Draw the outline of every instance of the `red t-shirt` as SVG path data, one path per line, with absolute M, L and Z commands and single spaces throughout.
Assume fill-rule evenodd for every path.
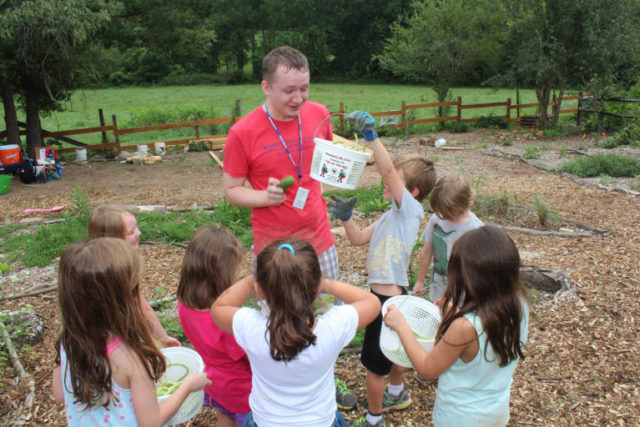
M 236 414 L 249 412 L 250 408 L 248 399 L 251 391 L 252 381 L 251 367 L 244 351 L 237 343 L 233 336 L 222 331 L 213 321 L 209 311 L 199 311 L 186 306 L 178 301 L 178 310 L 179 318 L 186 336 L 205 362 L 205 371 L 212 384 L 204 389 L 207 394 L 229 411 Z
M 325 202 L 322 196 L 321 184 L 310 177 L 310 169 L 315 145 L 313 141 L 314 133 L 322 120 L 330 114 L 324 105 L 308 101 L 303 106 L 300 113 L 303 139 L 302 144 L 302 180 L 298 179 L 298 172 L 261 105 L 231 127 L 224 148 L 224 171 L 234 178 L 246 178 L 255 190 L 263 190 L 267 189 L 269 177 L 281 179 L 289 174 L 295 178 L 295 184 L 287 190 L 285 201 L 280 205 L 252 209 L 251 219 L 253 227 L 254 251 L 257 255 L 263 247 L 276 240 L 288 237 L 297 237 L 310 241 L 318 254 L 330 248 L 334 242 L 329 225 Z M 300 144 L 298 120 L 282 121 L 272 119 L 285 142 L 296 165 L 300 166 Z M 293 207 L 293 202 L 300 186 L 310 191 L 303 210 Z M 330 119 L 326 119 L 315 136 L 331 141 L 333 134 Z

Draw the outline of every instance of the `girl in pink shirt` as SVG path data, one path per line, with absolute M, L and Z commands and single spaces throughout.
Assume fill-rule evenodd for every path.
M 218 410 L 217 426 L 222 427 L 240 426 L 250 411 L 248 399 L 251 389 L 251 369 L 245 352 L 236 342 L 233 336 L 221 330 L 212 320 L 210 310 L 212 303 L 234 282 L 236 271 L 242 255 L 241 245 L 233 234 L 221 228 L 204 227 L 198 230 L 189 243 L 184 258 L 177 292 L 179 317 L 186 336 L 205 362 L 205 370 L 212 384 L 205 389 L 205 406 L 215 406 Z

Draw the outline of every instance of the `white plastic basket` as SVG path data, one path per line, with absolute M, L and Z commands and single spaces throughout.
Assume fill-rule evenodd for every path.
M 432 303 L 420 297 L 403 295 L 399 295 L 388 299 L 382 306 L 382 317 L 386 314 L 388 307 L 392 304 L 402 313 L 421 346 L 427 351 L 432 351 L 435 341 L 435 337 L 441 320 L 439 308 Z M 390 361 L 401 366 L 408 367 L 413 367 L 409 358 L 406 353 L 396 332 L 389 328 L 383 323 L 381 328 L 380 341 L 380 348 L 382 352 Z
M 182 365 L 186 366 L 189 372 L 204 372 L 204 363 L 200 355 L 194 350 L 184 347 L 168 347 L 161 350 L 167 360 L 167 369 L 158 382 L 160 384 L 166 381 L 179 381 L 185 374 L 185 369 Z M 199 390 L 189 394 L 175 415 L 168 421 L 166 425 L 173 425 L 183 423 L 195 416 L 202 408 L 204 400 L 204 390 Z M 158 396 L 158 402 L 160 403 L 170 396 Z M 177 364 L 172 366 L 170 364 Z

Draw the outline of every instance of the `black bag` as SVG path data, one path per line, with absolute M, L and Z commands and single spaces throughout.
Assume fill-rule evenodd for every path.
M 30 184 L 36 182 L 37 178 L 35 162 L 31 159 L 25 158 L 20 166 L 17 171 L 17 174 L 22 183 L 26 184 Z

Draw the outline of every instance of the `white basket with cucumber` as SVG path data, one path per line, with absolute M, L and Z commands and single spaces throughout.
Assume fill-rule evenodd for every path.
M 156 391 L 158 398 L 158 402 L 161 403 L 175 392 L 180 385 L 182 381 L 190 372 L 204 372 L 204 363 L 200 355 L 195 351 L 185 347 L 170 347 L 161 349 L 167 361 L 167 369 L 156 385 Z M 204 390 L 199 390 L 189 394 L 182 404 L 177 412 L 167 423 L 167 425 L 173 425 L 183 423 L 195 416 L 203 406 L 204 398 Z
M 324 121 L 335 115 L 340 113 L 333 113 L 321 120 L 316 129 L 314 136 L 314 140 L 315 146 L 310 171 L 311 178 L 326 184 L 345 189 L 355 189 L 360 177 L 366 166 L 367 162 L 372 157 L 372 152 L 364 145 L 358 144 L 356 135 L 356 140 L 353 144 L 346 139 L 334 137 L 335 141 L 329 141 L 322 138 L 316 137 L 318 130 Z
M 428 352 L 432 350 L 435 343 L 435 338 L 441 319 L 439 308 L 432 303 L 420 297 L 405 295 L 399 295 L 388 299 L 382 306 L 382 317 L 386 314 L 388 307 L 392 304 L 402 313 L 420 345 Z M 382 352 L 390 361 L 401 366 L 408 367 L 413 367 L 411 362 L 403 347 L 399 337 L 395 331 L 388 327 L 383 323 L 381 328 L 380 341 L 380 348 Z

